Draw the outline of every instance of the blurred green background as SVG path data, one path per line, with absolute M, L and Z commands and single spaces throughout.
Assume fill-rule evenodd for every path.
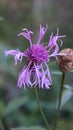
M 37 33 L 39 29 L 39 24 L 42 24 L 44 27 L 48 22 L 48 30 L 44 38 L 44 41 L 47 42 L 49 41 L 49 37 L 52 32 L 56 33 L 56 30 L 58 26 L 60 30 L 60 35 L 66 35 L 66 36 L 63 40 L 64 43 L 61 49 L 66 48 L 73 48 L 73 0 L 0 0 L 0 118 L 1 118 L 6 130 L 10 128 L 21 126 L 34 126 L 39 125 L 45 127 L 45 125 L 38 108 L 34 91 L 34 89 L 29 89 L 27 88 L 25 92 L 23 88 L 20 88 L 22 89 L 17 88 L 17 82 L 18 74 L 24 64 L 23 62 L 21 65 L 19 63 L 18 66 L 14 66 L 14 62 L 12 57 L 5 58 L 4 54 L 4 50 L 15 49 L 19 48 L 22 51 L 26 49 L 29 45 L 28 41 L 22 37 L 18 38 L 17 36 L 21 31 L 21 29 L 25 27 L 34 32 L 33 41 L 36 42 L 37 38 Z M 59 92 L 61 77 L 61 73 L 58 67 L 58 65 L 54 64 L 50 65 L 49 65 L 53 81 L 53 85 L 50 90 L 38 90 L 41 104 L 49 123 L 52 124 L 53 121 L 55 116 L 56 108 L 56 104 Z M 69 90 L 65 88 L 63 96 L 62 105 L 62 107 L 58 123 L 58 127 L 57 130 L 73 130 L 73 92 L 71 91 L 73 88 L 73 72 L 66 74 L 65 84 L 69 86 L 67 87 L 72 89 Z

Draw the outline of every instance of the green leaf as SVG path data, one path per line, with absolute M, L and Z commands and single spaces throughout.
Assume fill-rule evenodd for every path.
M 63 74 L 59 71 L 51 71 L 51 74 L 57 75 L 61 75 Z
M 73 90 L 72 86 L 67 85 L 63 85 L 65 86 L 63 87 L 69 90 L 73 91 Z
M 73 92 L 70 90 L 66 90 L 68 89 L 64 90 L 62 97 L 61 104 L 61 110 L 63 106 L 70 100 L 73 95 Z
M 62 75 L 62 72 L 57 70 L 53 70 L 55 71 L 51 71 L 51 74 L 58 75 Z M 70 71 L 72 74 L 73 70 Z
M 23 96 L 24 97 L 20 97 L 16 99 L 15 99 L 10 102 L 9 103 L 5 111 L 3 116 L 7 116 L 5 115 L 9 114 L 17 109 L 21 106 L 25 104 L 28 100 L 28 98 L 26 98 Z
M 11 130 L 48 130 L 44 128 L 39 126 L 33 126 L 31 127 L 21 127 L 15 128 L 11 128 Z

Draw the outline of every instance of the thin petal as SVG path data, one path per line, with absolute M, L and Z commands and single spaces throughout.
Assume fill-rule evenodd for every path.
M 9 55 L 10 55 L 14 56 L 15 64 L 16 66 L 18 59 L 21 63 L 23 56 L 25 56 L 25 53 L 24 52 L 20 52 L 17 48 L 17 50 L 12 50 L 6 51 L 4 52 L 6 57 Z
M 21 71 L 19 75 L 18 82 L 18 84 L 17 84 L 19 88 L 23 86 L 24 86 L 24 89 L 27 87 L 25 86 L 32 87 L 31 76 L 31 70 L 29 70 L 30 62 L 26 68 L 24 65 L 24 67 Z
M 31 47 L 32 45 L 31 35 L 29 34 L 33 34 L 33 32 L 28 30 L 29 29 L 23 28 L 22 31 L 24 32 L 19 33 L 18 36 L 22 36 L 21 35 L 25 37 L 25 38 L 29 40 L 30 44 Z
M 54 37 L 52 32 L 52 34 L 51 34 L 49 43 L 48 44 L 49 49 L 50 47 L 50 51 L 54 46 L 57 50 L 58 53 L 59 49 L 59 48 L 57 44 L 57 42 L 59 39 L 62 46 L 63 41 L 62 43 L 62 39 L 61 41 L 60 38 L 64 38 L 65 36 L 66 35 L 61 36 L 57 35 L 59 34 L 59 29 L 57 27 L 57 33 Z
M 39 85 L 40 87 L 40 73 L 39 66 L 34 65 L 35 69 L 35 83 Z
M 4 51 L 6 57 L 9 55 L 15 56 L 14 55 L 18 52 L 15 50 L 11 50 L 7 51 Z
M 45 62 L 46 69 L 46 73 L 49 80 L 50 86 L 52 83 L 52 81 L 49 68 L 47 64 Z
M 43 28 L 41 24 L 40 27 L 40 32 L 38 38 L 37 44 L 39 44 L 46 32 L 48 28 L 48 25 L 46 23 L 46 29 L 44 26 Z
M 50 81 L 49 80 L 46 76 L 46 73 L 44 69 L 42 67 L 41 78 L 41 87 L 44 88 L 45 86 L 46 89 L 50 89 L 49 84 L 50 86 Z
M 57 31 L 56 36 L 53 36 L 53 32 L 52 35 L 51 33 L 50 40 L 47 47 L 45 48 L 49 48 L 49 52 L 48 50 L 49 54 L 49 57 L 55 57 L 57 60 L 57 55 L 59 51 L 59 44 L 58 46 L 57 41 L 60 41 L 61 45 L 63 44 L 62 40 L 60 38 L 66 37 L 64 36 L 66 35 L 62 36 L 59 36 L 59 29 L 57 27 Z M 53 51 L 53 52 L 52 53 L 52 51 Z
M 44 70 L 42 65 L 37 68 L 37 65 L 36 68 L 37 71 L 35 71 L 35 77 L 36 83 L 38 87 L 44 89 L 45 86 L 46 89 L 50 89 L 50 84 L 51 86 L 52 82 L 50 74 L 49 69 L 47 65 L 48 64 L 45 65 L 46 69 Z

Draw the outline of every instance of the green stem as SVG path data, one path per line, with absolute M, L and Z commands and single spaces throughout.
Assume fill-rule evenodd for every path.
M 60 109 L 61 102 L 62 96 L 63 88 L 65 77 L 65 73 L 62 73 L 61 85 L 60 90 L 58 102 L 57 111 L 56 110 L 56 115 L 54 123 L 53 128 L 52 130 L 56 130 L 56 128 L 58 120 Z
M 0 120 L 0 126 L 1 130 L 5 130 L 1 119 Z
M 35 91 L 37 102 L 37 103 L 39 107 L 40 112 L 45 123 L 48 130 L 50 130 L 50 128 L 47 120 L 44 113 L 42 108 L 40 104 L 38 93 L 37 88 L 35 86 Z

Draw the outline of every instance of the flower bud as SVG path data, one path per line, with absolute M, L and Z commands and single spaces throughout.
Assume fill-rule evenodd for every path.
M 61 70 L 61 71 L 65 73 L 70 71 L 73 67 L 73 49 L 67 48 L 68 49 L 64 49 L 59 53 L 67 54 L 65 55 L 60 55 L 58 58 L 58 63 Z

